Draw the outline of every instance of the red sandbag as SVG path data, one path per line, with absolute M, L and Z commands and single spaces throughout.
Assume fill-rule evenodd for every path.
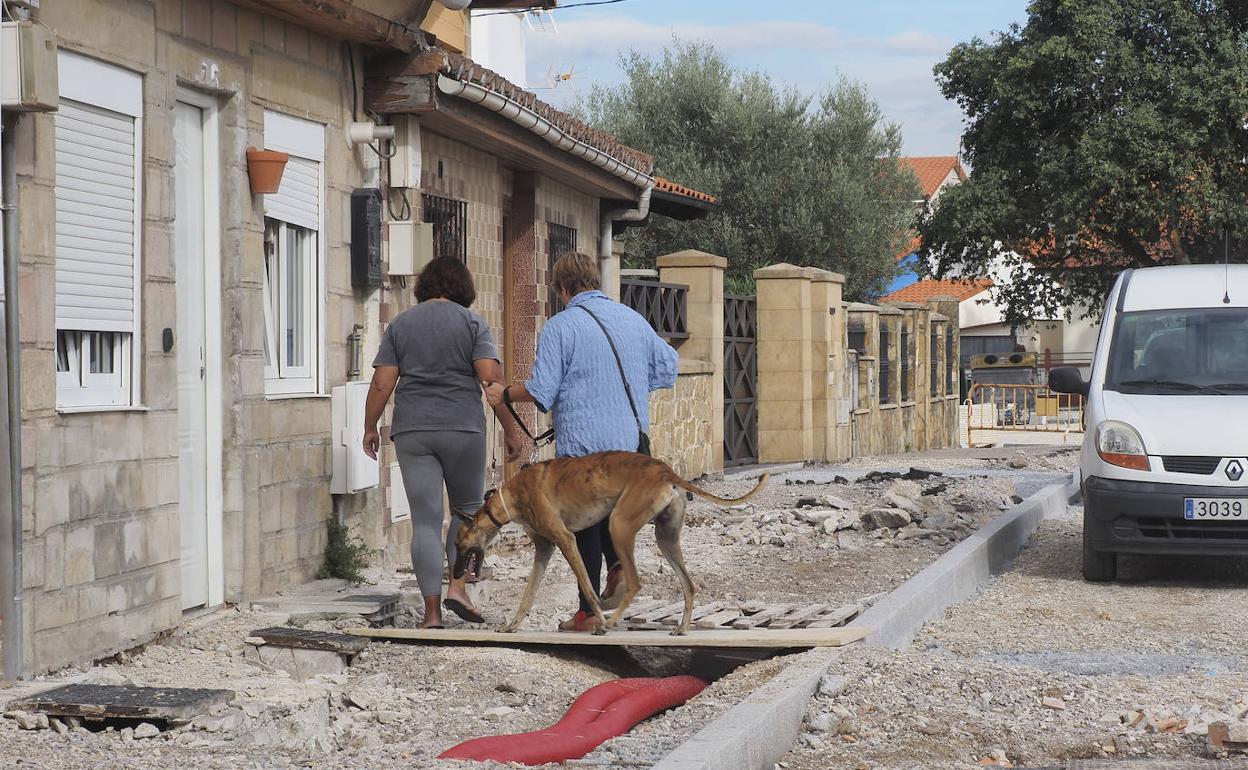
M 517 762 L 528 765 L 538 765 L 583 757 L 606 740 L 624 733 L 648 717 L 683 703 L 701 692 L 707 685 L 706 681 L 690 676 L 679 676 L 663 679 L 624 679 L 607 682 L 590 689 L 577 698 L 561 720 L 548 728 L 528 733 L 483 737 L 464 742 L 439 755 L 440 759 L 467 759 L 481 761 Z

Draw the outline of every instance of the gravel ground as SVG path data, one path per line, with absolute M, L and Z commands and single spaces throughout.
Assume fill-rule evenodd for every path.
M 995 757 L 1020 766 L 1049 766 L 1071 759 L 1111 757 L 1210 758 L 1206 735 L 1211 721 L 1242 721 L 1248 713 L 1248 657 L 1241 642 L 1248 633 L 1248 563 L 1239 559 L 1127 557 L 1120 568 L 1124 579 L 1116 584 L 1086 584 L 1079 576 L 1081 509 L 1074 507 L 1067 518 L 1047 521 L 1011 570 L 990 582 L 978 597 L 951 608 L 942 620 L 928 625 L 908 650 L 894 652 L 861 648 L 849 650 L 829 677 L 844 677 L 848 684 L 840 694 L 819 695 L 808 712 L 806 730 L 782 764 L 787 768 L 966 768 Z
M 659 653 L 590 658 L 566 651 L 373 643 L 344 674 L 300 681 L 244 659 L 245 640 L 252 629 L 282 623 L 283 616 L 229 611 L 224 620 L 174 636 L 86 672 L 91 681 L 156 686 L 224 687 L 239 694 L 232 707 L 187 726 L 145 738 L 119 723 L 110 731 L 18 729 L 27 718 L 0 718 L 0 765 L 39 768 L 281 768 L 490 767 L 435 761 L 436 754 L 463 740 L 482 735 L 536 730 L 557 720 L 581 691 L 617 676 L 662 675 L 688 670 L 690 658 Z M 749 508 L 725 510 L 699 499 L 690 505 L 683 544 L 690 571 L 701 586 L 699 601 L 853 602 L 894 588 L 972 530 L 994 517 L 1014 492 L 1012 479 L 1000 478 L 1001 459 L 926 458 L 856 465 L 858 469 L 905 470 L 912 464 L 958 474 L 924 481 L 909 491 L 946 484 L 945 492 L 920 498 L 941 514 L 959 507 L 945 530 L 911 538 L 897 535 L 922 531 L 916 524 L 867 532 L 857 526 L 857 515 L 879 506 L 896 483 L 805 483 L 833 469 L 813 467 L 775 479 Z M 787 663 L 783 657 L 745 664 L 681 708 L 648 721 L 626 736 L 610 741 L 578 764 L 601 768 L 652 764 L 770 678 Z M 504 537 L 487 561 L 495 573 L 473 589 L 489 622 L 499 622 L 515 608 L 533 553 L 521 534 Z M 575 605 L 575 586 L 564 560 L 555 558 L 526 627 L 549 629 Z M 640 535 L 637 552 L 646 596 L 679 598 L 679 587 L 654 546 L 652 528 Z M 800 498 L 834 496 L 856 527 L 837 531 L 817 518 L 825 503 L 798 509 Z M 378 587 L 399 590 L 414 608 L 420 601 L 408 574 L 376 567 L 369 574 Z M 754 486 L 751 480 L 731 479 L 706 484 L 715 493 L 734 497 Z M 1020 481 L 1054 474 L 1065 459 L 1013 473 Z M 305 627 L 332 631 L 334 623 L 313 621 Z M 400 625 L 414 624 L 419 618 L 410 612 L 400 617 Z

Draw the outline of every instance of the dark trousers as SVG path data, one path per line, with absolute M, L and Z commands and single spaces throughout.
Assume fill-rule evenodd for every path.
M 609 518 L 576 534 L 578 551 L 587 570 L 590 583 L 595 593 L 601 596 L 601 574 L 604 557 L 608 570 L 617 565 L 619 561 L 608 528 Z M 580 604 L 579 609 L 588 614 L 593 614 L 586 597 L 578 592 Z

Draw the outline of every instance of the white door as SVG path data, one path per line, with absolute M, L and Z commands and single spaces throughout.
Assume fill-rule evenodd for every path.
M 206 265 L 216 261 L 207 259 L 207 164 L 210 158 L 205 151 L 205 109 L 179 101 L 175 108 L 175 212 L 176 326 L 172 335 L 177 367 L 180 525 L 181 524 L 182 605 L 184 609 L 217 603 L 219 592 L 210 589 L 221 576 L 212 574 L 210 532 L 219 535 L 220 504 L 210 504 L 207 382 Z

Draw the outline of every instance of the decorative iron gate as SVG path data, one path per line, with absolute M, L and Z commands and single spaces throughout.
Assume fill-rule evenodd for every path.
M 730 467 L 758 462 L 757 393 L 757 314 L 755 297 L 724 295 L 724 465 Z

